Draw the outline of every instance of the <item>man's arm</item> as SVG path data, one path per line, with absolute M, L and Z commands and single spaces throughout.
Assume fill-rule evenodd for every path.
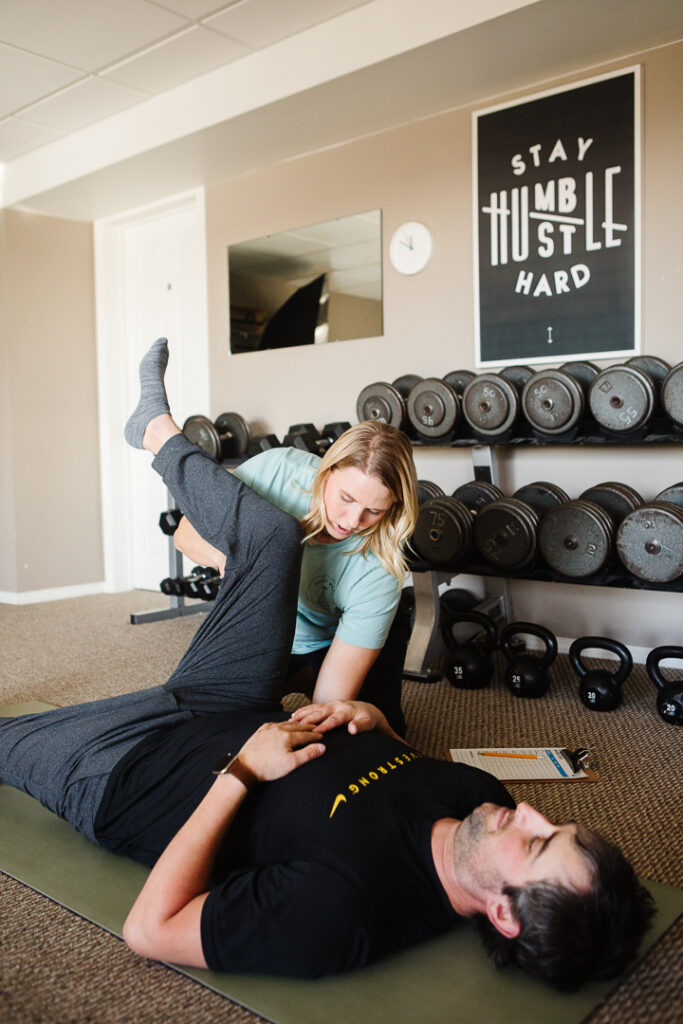
M 226 556 L 202 538 L 189 521 L 184 515 L 173 535 L 175 548 L 183 554 L 196 565 L 206 566 L 217 569 L 222 577 L 224 575 Z
M 126 942 L 135 952 L 151 959 L 165 960 L 190 966 L 207 967 L 201 943 L 201 912 L 208 893 L 209 878 L 219 845 L 247 794 L 247 787 L 233 775 L 219 776 L 204 798 L 158 859 L 125 922 L 123 935 Z M 325 752 L 314 724 L 286 723 L 267 723 L 252 735 L 239 752 L 239 758 L 259 781 L 265 782 L 281 777 Z
M 369 649 L 353 645 L 335 636 L 331 643 L 318 674 L 312 699 L 318 704 L 332 700 L 353 700 L 358 696 L 367 675 L 380 653 L 381 649 Z

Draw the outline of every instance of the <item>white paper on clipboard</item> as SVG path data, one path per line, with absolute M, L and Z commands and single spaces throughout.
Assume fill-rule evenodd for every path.
M 569 758 L 561 747 L 498 748 L 490 747 L 464 749 L 450 749 L 450 755 L 453 762 L 466 764 L 482 769 L 502 781 L 554 781 L 595 780 L 596 776 L 592 771 L 581 768 L 575 772 Z

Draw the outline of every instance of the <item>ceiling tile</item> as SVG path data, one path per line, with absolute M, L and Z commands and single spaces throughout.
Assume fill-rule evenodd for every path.
M 0 113 L 11 113 L 83 77 L 83 72 L 52 61 L 0 43 Z
M 23 110 L 22 117 L 32 122 L 55 128 L 64 132 L 70 132 L 107 117 L 148 98 L 147 94 L 100 78 L 90 77 Z
M 2 0 L 0 7 L 0 40 L 88 71 L 94 71 L 106 66 L 185 27 L 187 20 L 146 0 L 46 0 Z
M 316 0 L 315 4 L 307 0 L 243 0 L 204 20 L 204 24 L 253 48 L 265 47 L 368 2 L 368 0 Z
M 100 76 L 153 94 L 166 90 L 235 60 L 250 52 L 249 48 L 226 37 L 199 26 L 194 26 L 165 42 L 159 44 L 132 58 L 110 68 Z
M 191 21 L 195 21 L 232 5 L 240 0 L 230 0 L 230 3 L 225 0 L 156 0 L 158 5 L 185 17 Z
M 29 123 L 19 118 L 11 117 L 0 121 L 0 162 L 9 160 L 49 142 L 60 136 L 60 132 L 43 126 Z

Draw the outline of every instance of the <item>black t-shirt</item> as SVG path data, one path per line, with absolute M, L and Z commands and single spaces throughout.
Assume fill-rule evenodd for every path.
M 499 781 L 474 768 L 431 759 L 378 731 L 351 736 L 345 727 L 326 735 L 326 753 L 281 779 L 258 787 L 245 799 L 219 851 L 201 921 L 202 948 L 211 969 L 311 977 L 357 968 L 387 953 L 441 933 L 458 921 L 435 870 L 431 849 L 431 829 L 436 820 L 447 817 L 462 818 L 484 801 L 514 807 L 511 797 Z M 111 777 L 95 822 L 97 838 L 103 845 L 151 866 L 212 784 L 211 766 L 227 751 L 236 751 L 265 718 L 262 714 L 230 712 L 197 718 L 149 737 L 126 755 Z

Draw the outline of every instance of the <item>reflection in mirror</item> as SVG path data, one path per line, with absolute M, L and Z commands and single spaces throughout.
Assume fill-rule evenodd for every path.
M 232 354 L 299 345 L 381 336 L 383 332 L 381 210 L 376 210 L 233 245 L 228 248 L 230 308 L 230 349 Z

